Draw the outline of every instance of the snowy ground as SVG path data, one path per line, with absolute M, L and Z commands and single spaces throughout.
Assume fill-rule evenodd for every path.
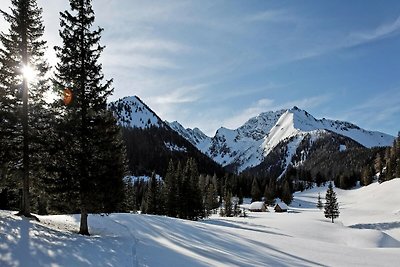
M 200 222 L 194 222 L 157 216 L 130 214 L 113 214 L 109 216 L 91 215 L 89 220 L 92 236 L 83 237 L 75 233 L 78 228 L 79 216 L 40 216 L 41 224 L 14 216 L 12 212 L 0 211 L 0 266 L 322 266 L 399 266 L 400 256 L 400 178 L 381 184 L 373 184 L 367 187 L 346 191 L 336 189 L 340 206 L 340 217 L 333 225 L 315 206 L 318 194 L 325 195 L 326 188 L 317 188 L 296 194 L 289 213 L 248 213 L 249 218 L 222 218 L 216 217 Z

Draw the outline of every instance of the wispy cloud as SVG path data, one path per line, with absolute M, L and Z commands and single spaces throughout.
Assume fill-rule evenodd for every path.
M 134 52 L 136 53 L 140 52 L 153 53 L 170 53 L 174 54 L 179 53 L 189 53 L 192 49 L 190 47 L 175 41 L 165 40 L 160 39 L 144 38 L 139 39 L 137 38 L 118 38 L 120 39 L 113 40 L 109 45 L 112 50 L 116 52 L 123 53 L 130 53 Z
M 400 34 L 400 16 L 398 16 L 396 20 L 379 26 L 376 28 L 368 31 L 352 33 L 349 36 L 349 40 L 347 46 L 353 46 L 378 40 L 392 36 L 398 34 Z
M 165 95 L 157 96 L 153 97 L 150 101 L 155 102 L 153 103 L 157 105 L 174 104 L 189 103 L 197 101 L 200 97 L 201 93 L 201 89 L 206 87 L 208 85 L 204 84 L 200 84 L 198 85 L 181 87 L 174 90 L 172 90 L 164 94 Z
M 313 45 L 309 48 L 301 50 L 292 55 L 294 56 L 288 60 L 288 62 L 309 59 L 313 58 L 334 52 L 343 49 L 350 48 L 380 40 L 394 36 L 400 34 L 400 16 L 398 16 L 397 19 L 391 22 L 383 24 L 371 29 L 362 31 L 355 31 L 348 33 L 340 33 L 332 36 L 326 35 L 321 35 L 323 36 L 318 38 L 321 40 L 316 40 Z
M 251 22 L 280 22 L 295 21 L 293 14 L 287 11 L 282 9 L 276 10 L 270 9 L 272 10 L 267 10 L 253 14 L 244 17 L 244 21 Z
M 179 69 L 180 67 L 170 58 L 153 55 L 145 54 L 138 54 L 136 53 L 128 54 L 124 56 L 119 53 L 114 53 L 105 53 L 102 60 L 107 63 L 110 68 L 115 67 L 133 69 L 141 69 L 145 68 L 157 70 L 160 69 Z
M 371 129 L 378 129 L 382 131 L 387 131 L 387 129 L 395 129 L 400 130 L 400 120 L 399 116 L 400 112 L 400 88 L 399 88 L 377 93 L 376 95 L 361 103 L 349 109 L 345 110 L 341 114 L 337 114 L 340 118 L 340 119 L 353 122 L 364 128 Z M 392 135 L 396 134 L 395 132 L 391 132 Z

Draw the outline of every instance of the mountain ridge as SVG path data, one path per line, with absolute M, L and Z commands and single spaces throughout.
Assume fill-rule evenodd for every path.
M 331 132 L 353 140 L 362 146 L 368 148 L 379 146 L 390 146 L 394 140 L 394 136 L 375 131 L 367 131 L 352 123 L 338 120 L 317 119 L 307 112 L 295 106 L 290 109 L 263 112 L 251 118 L 238 128 L 232 130 L 221 126 L 213 137 L 207 136 L 198 128 L 191 129 L 183 127 L 178 121 L 170 122 L 164 121 L 142 101 L 136 96 L 124 98 L 109 104 L 111 110 L 115 113 L 119 123 L 124 126 L 145 129 L 151 127 L 166 127 L 171 129 L 188 141 L 200 151 L 217 163 L 223 166 L 230 166 L 236 172 L 242 172 L 247 169 L 260 165 L 270 153 L 282 143 L 286 143 L 286 158 L 281 160 L 285 161 L 287 167 L 297 148 L 306 136 L 310 138 L 310 144 L 325 134 Z

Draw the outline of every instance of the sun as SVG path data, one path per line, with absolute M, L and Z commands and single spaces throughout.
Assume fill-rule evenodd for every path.
M 22 73 L 23 77 L 29 81 L 31 81 L 35 79 L 37 75 L 36 76 L 36 72 L 31 66 L 27 65 L 24 65 L 22 68 Z

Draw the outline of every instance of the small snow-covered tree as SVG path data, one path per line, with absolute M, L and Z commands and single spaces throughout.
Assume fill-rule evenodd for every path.
M 326 198 L 325 208 L 324 213 L 326 218 L 330 218 L 332 221 L 333 224 L 335 218 L 339 217 L 339 207 L 337 202 L 336 193 L 335 191 L 334 193 L 332 182 L 330 182 L 327 190 L 325 200 Z
M 321 200 L 320 192 L 319 194 L 318 192 L 318 197 L 317 206 L 321 211 L 324 206 Z

